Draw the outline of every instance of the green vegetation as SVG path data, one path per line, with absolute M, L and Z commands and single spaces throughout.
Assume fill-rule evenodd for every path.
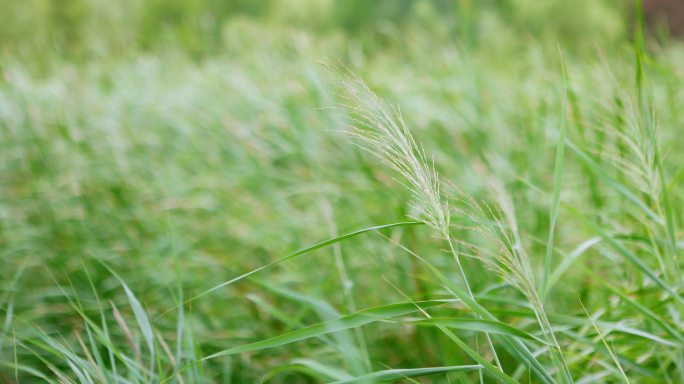
M 676 383 L 684 381 L 684 286 L 680 259 L 684 254 L 684 45 L 642 36 L 637 13 L 620 1 L 331 1 L 168 1 L 34 0 L 27 3 L 0 0 L 4 18 L 0 31 L 0 382 L 102 383 L 360 383 L 393 382 Z

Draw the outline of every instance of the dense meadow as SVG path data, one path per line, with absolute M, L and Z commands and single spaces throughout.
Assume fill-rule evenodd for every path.
M 353 383 L 398 382 L 439 383 L 680 383 L 684 381 L 684 284 L 680 259 L 684 254 L 684 47 L 659 29 L 643 34 L 638 7 L 619 1 L 263 1 L 128 1 L 72 0 L 63 2 L 0 0 L 6 21 L 0 27 L 0 383 Z

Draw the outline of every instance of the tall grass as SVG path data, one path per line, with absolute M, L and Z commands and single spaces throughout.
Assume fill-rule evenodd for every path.
M 0 379 L 6 382 L 105 383 L 515 382 L 680 382 L 684 379 L 681 267 L 683 209 L 681 132 L 682 46 L 675 42 L 647 49 L 649 41 L 598 35 L 598 47 L 571 39 L 550 42 L 527 33 L 572 27 L 571 22 L 549 25 L 561 3 L 534 7 L 533 2 L 517 1 L 498 6 L 463 2 L 457 28 L 417 1 L 415 18 L 373 25 L 373 39 L 338 30 L 240 18 L 222 26 L 227 48 L 202 59 L 170 47 L 120 58 L 104 53 L 81 62 L 62 57 L 39 71 L 19 56 L 3 56 L 0 86 L 0 312 Z M 314 60 L 325 56 L 347 68 L 333 74 Z M 591 9 L 607 13 L 604 1 Z M 513 21 L 500 17 L 508 9 Z

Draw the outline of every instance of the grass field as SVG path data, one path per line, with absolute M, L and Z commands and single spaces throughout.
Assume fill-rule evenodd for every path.
M 98 0 L 69 0 L 64 7 L 37 0 L 24 7 L 10 0 L 0 0 L 8 18 L 0 32 L 0 383 L 316 383 L 320 382 L 519 383 L 682 383 L 684 379 L 684 283 L 679 259 L 684 253 L 684 44 L 665 38 L 644 37 L 630 6 L 618 1 L 315 1 L 221 2 L 197 0 L 106 3 Z

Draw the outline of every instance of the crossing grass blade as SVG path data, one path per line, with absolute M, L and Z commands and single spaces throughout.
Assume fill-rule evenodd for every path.
M 675 347 L 680 349 L 681 345 L 675 342 L 651 332 L 649 332 L 622 324 L 618 322 L 598 321 L 595 323 L 605 330 L 610 332 L 621 333 L 633 337 L 633 340 L 641 339 L 642 341 L 655 342 L 663 346 L 670 348 Z M 549 318 L 555 322 L 564 324 L 566 331 L 572 329 L 580 327 L 590 327 L 593 325 L 588 320 L 581 317 L 565 315 L 553 315 Z M 501 310 L 495 312 L 513 316 L 534 318 L 534 313 L 530 311 Z
M 364 310 L 332 320 L 314 325 L 272 338 L 245 345 L 230 348 L 210 355 L 203 358 L 202 361 L 213 359 L 223 356 L 277 347 L 288 344 L 332 333 L 354 328 L 404 315 L 415 312 L 420 310 L 443 305 L 454 302 L 452 300 L 434 300 L 415 303 L 401 303 L 381 306 Z
M 630 382 L 625 373 L 620 363 L 619 358 L 616 354 L 614 350 L 608 343 L 603 333 L 597 325 L 593 319 L 585 309 L 585 313 L 590 322 L 597 333 L 603 345 L 608 352 L 609 355 L 613 361 L 623 381 L 628 384 Z
M 679 348 L 684 348 L 684 335 L 674 327 L 668 323 L 668 320 L 664 319 L 653 311 L 642 304 L 631 298 L 625 293 L 621 291 L 616 287 L 598 276 L 595 272 L 585 268 L 584 272 L 592 276 L 606 288 L 619 297 L 625 303 L 635 309 L 645 317 L 651 320 L 666 333 L 672 340 L 676 340 L 679 344 Z M 674 342 L 672 346 L 677 346 Z
M 633 265 L 640 271 L 650 280 L 662 288 L 672 296 L 675 300 L 684 305 L 684 300 L 677 291 L 659 277 L 633 252 L 612 236 L 608 234 L 598 225 L 593 220 L 583 217 L 582 215 L 578 215 L 584 223 L 599 235 L 603 240 L 607 244 L 621 256 Z
M 400 369 L 394 369 L 379 371 L 350 379 L 335 381 L 335 384 L 371 383 L 382 382 L 394 382 L 398 380 L 421 377 L 438 374 L 442 374 L 456 372 L 461 372 L 482 369 L 482 366 L 478 365 L 464 365 L 462 366 L 428 367 L 426 368 Z
M 41 380 L 46 383 L 54 383 L 56 384 L 60 382 L 51 378 L 39 370 L 35 368 L 21 364 L 13 363 L 2 361 L 0 361 L 0 366 L 10 369 L 16 370 Z
M 640 209 L 651 219 L 660 225 L 664 224 L 663 219 L 650 208 L 640 199 L 625 186 L 607 174 L 603 168 L 585 152 L 578 147 L 570 140 L 566 140 L 566 146 L 571 149 L 584 164 L 603 181 L 616 191 L 622 195 Z
M 432 318 L 421 320 L 411 320 L 410 322 L 419 326 L 442 326 L 446 328 L 472 331 L 495 334 L 501 335 L 505 335 L 535 342 L 546 346 L 553 347 L 552 344 L 526 332 L 503 323 L 495 321 L 487 320 L 463 318 Z
M 446 290 L 461 300 L 472 311 L 480 315 L 483 319 L 498 322 L 498 319 L 489 311 L 474 300 L 438 269 L 424 258 L 401 244 L 385 236 L 381 235 L 391 243 L 415 258 L 423 264 L 443 286 Z M 517 361 L 529 367 L 530 371 L 543 383 L 553 383 L 555 382 L 552 376 L 549 372 L 530 351 L 524 343 L 517 338 L 500 334 L 496 334 L 491 336 L 504 347 Z M 450 332 L 445 326 L 437 325 L 438 328 L 461 347 L 464 348 L 462 341 Z M 482 364 L 488 372 L 491 372 L 486 362 L 477 361 Z M 503 381 L 514 380 L 507 376 L 499 378 Z M 492 366 L 495 371 L 494 376 L 501 372 Z
M 329 239 L 318 243 L 290 254 L 260 267 L 238 276 L 223 283 L 217 285 L 193 297 L 182 303 L 182 305 L 186 305 L 203 297 L 215 291 L 244 279 L 257 273 L 268 269 L 276 265 L 314 251 L 345 240 L 365 233 L 389 228 L 422 225 L 422 222 L 414 221 L 407 221 L 375 226 L 362 229 Z M 160 317 L 171 311 L 175 310 L 178 306 L 168 309 L 156 317 Z
M 285 364 L 281 365 L 268 372 L 264 379 L 267 380 L 281 372 L 286 372 L 294 370 L 300 371 L 308 375 L 321 381 L 329 382 L 353 379 L 353 376 L 346 372 L 337 368 L 323 364 L 311 359 L 294 359 Z
M 122 285 L 124 289 L 135 318 L 149 352 L 150 373 L 154 374 L 156 358 L 155 341 L 155 337 L 151 322 L 144 308 L 128 286 L 118 274 L 107 265 L 103 264 L 118 281 Z
M 550 290 L 572 266 L 576 261 L 590 249 L 601 241 L 601 237 L 593 237 L 581 243 L 569 254 L 563 258 L 561 263 L 552 273 L 548 281 L 547 288 Z

